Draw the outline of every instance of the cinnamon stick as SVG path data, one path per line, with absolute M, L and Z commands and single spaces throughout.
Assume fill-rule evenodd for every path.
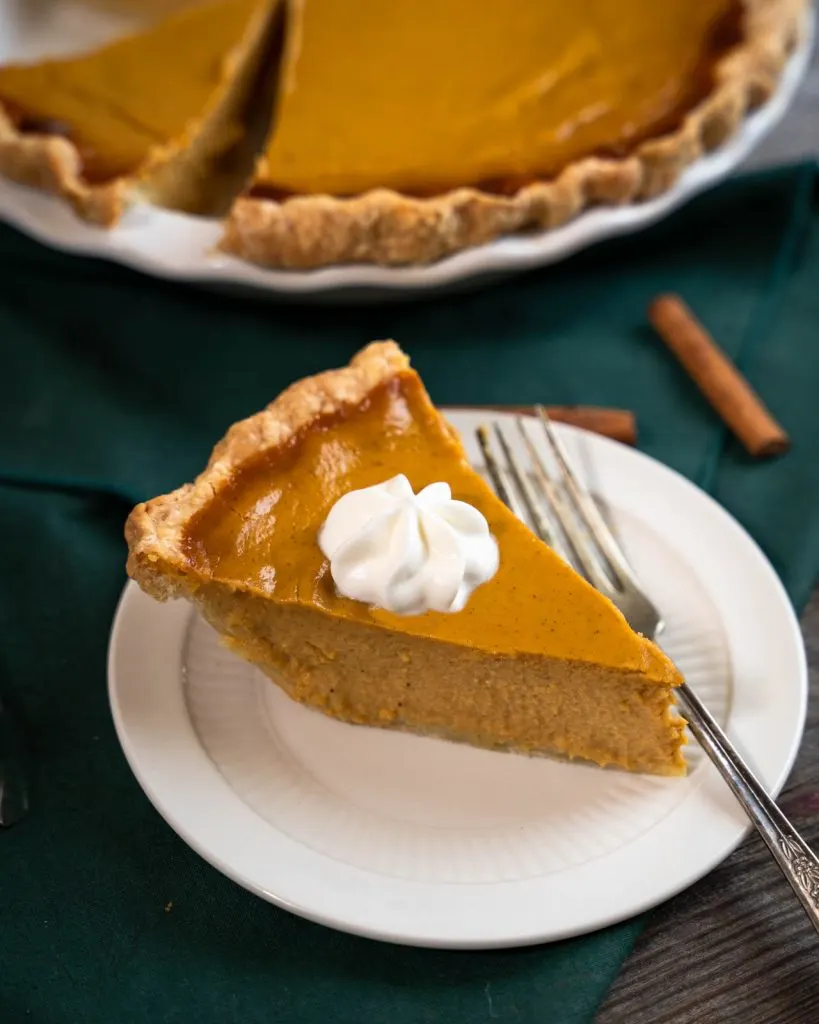
M 784 429 L 772 416 L 754 390 L 680 298 L 671 294 L 658 296 L 649 306 L 648 316 L 652 325 L 716 411 L 753 457 L 767 457 L 782 454 L 790 448 L 790 440 Z
M 623 409 L 586 406 L 555 406 L 546 408 L 551 419 L 579 427 L 633 446 L 637 441 L 637 429 L 636 418 L 633 412 Z
M 633 412 L 622 409 L 575 405 L 570 406 L 546 406 L 548 414 L 553 420 L 570 424 L 630 445 L 636 444 L 637 436 L 636 418 Z M 534 407 L 530 405 L 493 405 L 480 407 L 496 411 L 530 415 L 534 415 Z

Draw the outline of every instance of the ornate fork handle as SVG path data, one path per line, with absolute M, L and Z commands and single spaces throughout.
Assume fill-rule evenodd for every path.
M 721 773 L 770 850 L 780 869 L 800 900 L 815 929 L 819 932 L 819 860 L 759 782 L 734 748 L 710 713 L 691 689 L 684 683 L 676 690 L 678 705 L 689 723 L 689 728 Z

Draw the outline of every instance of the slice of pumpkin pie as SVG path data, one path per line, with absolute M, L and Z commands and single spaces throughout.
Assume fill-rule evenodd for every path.
M 370 344 L 347 367 L 296 382 L 263 411 L 233 426 L 217 445 L 206 468 L 194 483 L 135 507 L 127 522 L 128 572 L 152 597 L 190 599 L 236 653 L 252 662 L 296 700 L 343 721 L 442 737 L 488 748 L 563 755 L 641 772 L 683 774 L 683 724 L 673 710 L 673 689 L 682 679 L 670 661 L 652 642 L 634 632 L 611 602 L 592 588 L 505 507 L 473 469 L 456 434 L 432 404 L 421 381 L 398 346 L 390 341 Z

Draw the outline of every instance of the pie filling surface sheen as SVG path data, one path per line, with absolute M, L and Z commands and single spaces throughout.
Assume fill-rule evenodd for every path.
M 572 3 L 531 1 L 464 5 L 462 0 L 421 0 L 391 5 L 388 16 L 383 0 L 363 0 L 356 4 L 352 33 L 349 8 L 333 0 L 309 0 L 294 10 L 282 71 L 278 118 L 253 188 L 272 194 L 327 193 L 350 196 L 381 185 L 415 195 L 428 195 L 469 184 L 506 192 L 536 178 L 551 178 L 570 163 L 589 154 L 621 155 L 646 138 L 676 129 L 686 112 L 712 91 L 714 63 L 741 39 L 741 9 L 739 0 L 666 0 L 659 4 L 581 0 Z
M 637 669 L 645 654 L 641 643 L 628 628 L 606 629 L 601 627 L 619 623 L 619 614 L 589 589 L 592 601 L 577 601 L 578 577 L 509 514 L 464 457 L 463 450 L 433 406 L 417 376 L 409 370 L 375 389 L 362 403 L 319 420 L 284 446 L 251 460 L 186 529 L 185 550 L 193 565 L 205 574 L 269 595 L 279 601 L 318 607 L 345 618 L 373 622 L 405 632 L 474 645 L 477 634 L 485 648 L 504 653 L 539 652 L 582 660 L 591 656 L 617 665 L 631 661 Z M 487 518 L 500 545 L 500 570 L 490 583 L 475 590 L 463 611 L 456 614 L 429 612 L 417 617 L 395 615 L 337 595 L 316 537 L 335 500 L 349 491 L 383 482 L 398 473 L 406 474 L 415 491 L 442 479 L 451 485 L 453 497 L 473 505 Z M 540 583 L 536 567 L 541 560 L 549 578 Z M 519 568 L 525 564 L 533 567 L 524 575 Z M 500 602 L 505 614 L 495 614 Z
M 535 178 L 549 178 L 576 159 L 590 154 L 621 155 L 645 138 L 671 130 L 712 89 L 714 62 L 741 39 L 740 0 L 666 0 L 661 4 L 577 0 L 571 4 L 533 0 L 464 5 L 462 0 L 423 0 L 385 5 L 384 0 L 361 0 L 353 8 L 336 0 L 292 0 L 287 6 L 283 56 L 268 72 L 278 77 L 274 124 L 251 186 L 255 194 L 354 194 L 382 186 L 426 196 L 462 185 L 480 184 L 500 192 Z M 0 98 L 21 130 L 63 134 L 77 145 L 88 182 L 101 182 L 138 171 L 153 149 L 185 136 L 193 116 L 206 108 L 215 89 L 236 71 L 230 56 L 254 11 L 275 6 L 268 0 L 208 0 L 171 16 L 146 31 L 76 58 L 0 68 Z

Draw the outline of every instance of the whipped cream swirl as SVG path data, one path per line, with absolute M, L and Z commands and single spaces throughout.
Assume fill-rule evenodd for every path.
M 482 513 L 467 503 L 452 499 L 450 486 L 445 482 L 431 483 L 416 495 L 406 476 L 399 475 L 380 484 L 346 493 L 335 503 L 319 533 L 319 546 L 330 562 L 331 575 L 339 592 L 344 596 L 397 614 L 416 615 L 427 611 L 454 612 L 462 610 L 473 590 L 496 574 L 499 562 L 498 546 Z

